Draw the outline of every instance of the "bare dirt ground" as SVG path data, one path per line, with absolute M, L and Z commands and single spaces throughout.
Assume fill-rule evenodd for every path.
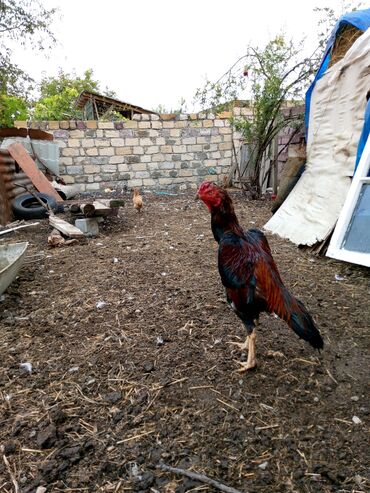
M 0 303 L 0 439 L 2 447 L 0 466 L 0 491 L 29 493 L 44 485 L 48 492 L 155 492 L 217 491 L 211 486 L 155 468 L 160 463 L 196 471 L 245 493 L 290 492 L 369 492 L 368 472 L 369 460 L 368 429 L 369 417 L 368 368 L 370 315 L 369 302 L 369 270 L 314 256 L 277 237 L 268 237 L 274 256 L 286 285 L 308 306 L 324 337 L 325 347 L 321 355 L 296 337 L 284 323 L 274 317 L 262 316 L 257 343 L 259 367 L 249 374 L 238 374 L 238 361 L 247 358 L 230 341 L 244 341 L 245 335 L 241 325 L 226 303 L 216 266 L 216 245 L 211 234 L 209 212 L 190 195 L 168 196 L 147 195 L 143 214 L 136 214 L 129 201 L 117 217 L 105 221 L 100 236 L 69 247 L 49 249 L 47 245 L 48 225 L 44 220 L 38 230 L 24 230 L 3 237 L 1 243 L 29 239 L 27 263 Z M 247 200 L 237 191 L 233 195 L 240 222 L 246 227 L 262 227 L 269 215 L 269 202 Z M 27 362 L 32 363 L 32 374 L 19 365 Z

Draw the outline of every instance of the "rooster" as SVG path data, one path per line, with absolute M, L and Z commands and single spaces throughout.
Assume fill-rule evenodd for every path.
M 255 369 L 257 362 L 255 354 L 256 326 L 261 312 L 274 313 L 284 320 L 297 335 L 307 341 L 315 348 L 323 349 L 323 340 L 311 316 L 301 301 L 295 298 L 284 285 L 274 261 L 265 235 L 258 229 L 243 230 L 237 219 L 231 199 L 227 191 L 210 182 L 205 181 L 199 186 L 196 197 L 202 200 L 211 212 L 211 226 L 214 238 L 219 243 L 218 254 L 218 268 L 222 283 L 225 287 L 227 300 L 233 310 L 241 320 L 247 331 L 248 336 L 244 344 L 234 343 L 244 350 L 248 349 L 248 357 L 247 362 L 241 364 L 240 372 Z
M 135 209 L 140 213 L 143 205 L 142 195 L 141 197 L 139 190 L 136 188 L 134 188 L 133 193 L 133 205 Z

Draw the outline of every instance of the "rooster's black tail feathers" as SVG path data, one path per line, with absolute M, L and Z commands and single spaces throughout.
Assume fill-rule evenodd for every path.
M 314 322 L 311 316 L 301 301 L 295 299 L 294 305 L 296 305 L 296 309 L 291 312 L 290 320 L 287 321 L 289 325 L 298 336 L 308 342 L 312 346 L 317 349 L 322 349 L 324 345 L 323 340 L 319 331 L 316 327 Z

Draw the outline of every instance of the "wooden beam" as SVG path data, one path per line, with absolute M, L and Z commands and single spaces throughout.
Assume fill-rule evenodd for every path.
M 106 216 L 111 214 L 112 212 L 112 210 L 110 206 L 100 201 L 94 201 L 92 205 L 95 207 L 94 216 Z
M 0 138 L 13 137 L 25 137 L 29 136 L 31 139 L 44 140 L 52 141 L 54 139 L 53 134 L 44 131 L 39 129 L 15 128 L 0 128 Z
M 87 203 L 85 204 L 80 204 L 80 209 L 85 216 L 87 217 L 91 217 L 93 216 L 95 212 L 95 208 L 93 204 L 91 203 Z
M 39 222 L 35 222 L 35 223 L 28 224 L 24 224 L 8 229 L 0 231 L 0 235 L 3 235 L 13 231 L 15 231 L 22 228 L 31 227 L 36 226 L 40 224 Z
M 49 217 L 49 224 L 54 228 L 61 232 L 63 234 L 71 238 L 80 238 L 84 237 L 84 236 L 83 232 L 73 225 L 56 216 L 52 214 Z
M 51 196 L 58 202 L 63 202 L 62 198 L 42 172 L 38 168 L 36 164 L 30 156 L 24 147 L 19 143 L 13 143 L 8 147 L 9 153 L 31 180 L 33 184 L 38 191 L 46 194 Z

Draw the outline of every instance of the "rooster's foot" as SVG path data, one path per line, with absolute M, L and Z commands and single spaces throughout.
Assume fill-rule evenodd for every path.
M 247 371 L 255 369 L 257 367 L 257 363 L 256 359 L 251 360 L 246 362 L 238 362 L 238 364 L 242 367 L 238 369 L 238 372 L 242 373 Z
M 228 343 L 236 346 L 242 351 L 247 351 L 249 348 L 249 337 L 247 337 L 246 341 L 244 343 L 234 342 L 230 342 Z

